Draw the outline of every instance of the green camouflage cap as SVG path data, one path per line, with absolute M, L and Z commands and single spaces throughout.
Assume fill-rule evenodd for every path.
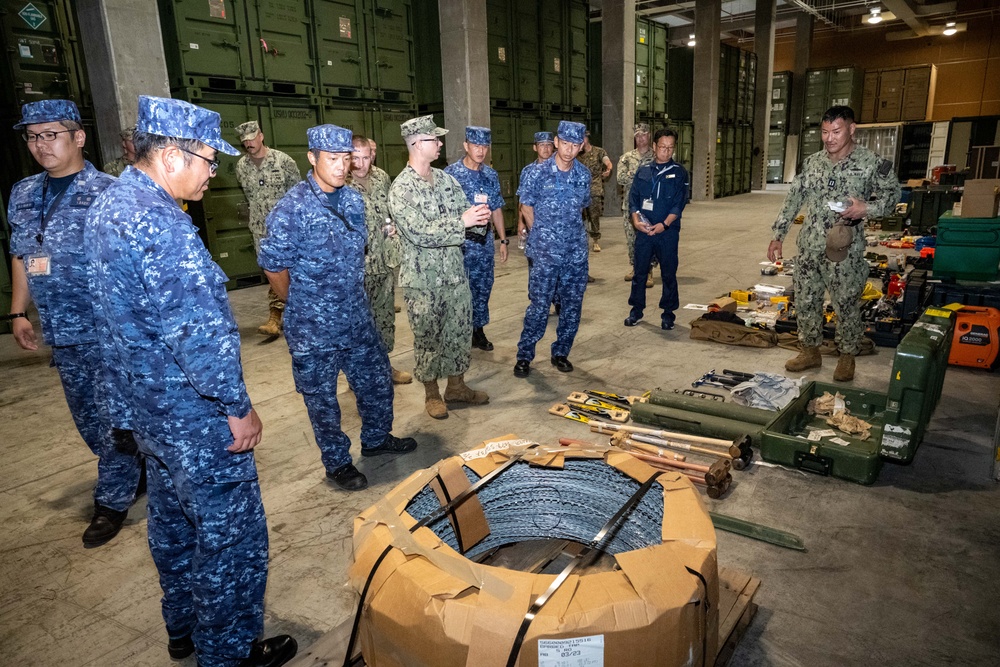
M 436 126 L 432 115 L 427 115 L 407 120 L 401 124 L 401 136 L 405 138 L 416 135 L 424 134 L 439 137 L 447 134 L 448 130 Z
M 240 142 L 256 139 L 260 132 L 258 121 L 248 121 L 237 126 L 236 130 L 240 138 Z
M 634 135 L 643 134 L 650 134 L 650 128 L 648 124 L 643 122 L 644 123 L 636 123 L 633 127 Z
M 136 128 L 134 125 L 129 127 L 123 128 L 120 133 L 120 138 L 124 141 L 129 141 L 133 139 Z
M 847 257 L 849 249 L 854 239 L 854 228 L 838 222 L 828 231 L 826 241 L 826 256 L 830 261 L 839 263 Z

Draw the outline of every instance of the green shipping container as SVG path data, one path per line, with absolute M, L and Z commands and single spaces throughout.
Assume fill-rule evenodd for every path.
M 588 16 L 589 6 L 585 0 L 569 0 L 567 11 L 567 40 L 566 44 L 568 69 L 567 74 L 567 94 L 565 102 L 571 112 L 578 113 L 589 111 L 588 64 Z M 662 88 L 662 78 L 657 80 Z
M 421 36 L 420 48 L 414 50 L 415 69 L 420 73 L 415 82 L 416 102 L 421 113 L 429 113 L 443 107 L 443 83 L 442 79 L 439 18 L 437 2 L 429 1 L 418 1 L 413 7 L 414 32 Z
M 365 37 L 361 19 L 364 14 L 362 0 L 314 0 L 315 30 L 318 54 L 318 81 L 322 95 L 344 98 L 364 97 L 363 89 L 368 86 L 369 55 L 364 43 Z M 422 3 L 433 6 L 436 23 L 436 3 Z M 440 66 L 438 66 L 438 81 L 440 81 Z
M 768 134 L 767 171 L 766 181 L 769 183 L 782 183 L 784 180 L 784 162 L 785 156 L 786 136 L 783 131 L 771 129 Z
M 537 4 L 532 0 L 513 0 L 514 10 L 512 26 L 515 33 L 516 94 L 519 101 L 527 108 L 533 107 L 541 102 L 541 84 L 540 35 L 537 25 Z
M 227 0 L 159 0 L 160 20 L 170 88 L 194 87 L 235 90 L 247 88 L 247 80 L 254 79 L 253 65 L 244 5 Z M 263 47 L 255 44 L 255 50 Z
M 773 129 L 780 129 L 784 131 L 787 127 L 791 88 L 791 72 L 779 72 L 772 75 L 771 109 L 770 114 L 770 127 Z
M 410 0 L 370 0 L 366 5 L 367 48 L 369 53 L 370 87 L 376 89 L 378 98 L 383 101 L 413 103 L 415 83 L 414 56 L 414 30 Z
M 0 10 L 4 17 L 2 23 L 2 37 L 7 55 L 5 66 L 1 68 L 0 84 L 3 88 L 2 99 L 5 108 L 15 111 L 21 105 L 34 101 L 57 98 L 72 99 L 82 108 L 91 106 L 85 68 L 81 53 L 73 47 L 78 45 L 76 20 L 71 4 L 64 1 L 36 1 L 31 3 L 18 0 L 2 0 Z
M 312 0 L 251 0 L 245 3 L 247 15 L 247 26 L 250 38 L 249 51 L 252 57 L 253 78 L 268 84 L 271 92 L 292 94 L 303 92 L 315 94 L 316 66 L 316 56 L 311 28 L 312 20 Z M 223 4 L 201 1 L 202 5 Z M 300 84 L 304 89 L 289 84 Z
M 693 88 L 693 49 L 687 46 L 670 48 L 667 57 L 667 83 L 666 102 L 667 116 L 673 119 L 686 120 L 692 120 Z
M 541 101 L 555 111 L 562 111 L 565 104 L 565 58 L 563 6 L 561 2 L 546 2 L 538 4 L 538 24 L 540 28 L 542 63 L 542 88 Z
M 589 30 L 589 50 L 588 54 L 589 66 L 588 70 L 589 76 L 589 99 L 590 111 L 592 119 L 599 119 L 603 113 L 602 105 L 603 95 L 602 60 L 602 44 L 603 22 L 595 21 L 590 23 Z
M 509 0 L 488 0 L 486 4 L 487 8 L 487 41 L 490 97 L 495 103 L 499 101 L 506 107 L 508 102 L 517 98 L 515 91 L 516 69 L 515 61 L 518 54 L 513 47 L 512 17 Z

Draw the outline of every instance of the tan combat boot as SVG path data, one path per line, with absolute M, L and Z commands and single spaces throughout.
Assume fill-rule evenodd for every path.
M 835 381 L 843 382 L 847 382 L 853 379 L 855 371 L 855 360 L 854 355 L 841 353 L 833 377 Z
M 795 357 L 786 362 L 785 367 L 787 371 L 793 372 L 797 372 L 812 368 L 816 368 L 822 366 L 822 360 L 818 346 L 801 347 L 801 352 Z
M 653 287 L 654 282 L 652 281 L 654 280 L 652 274 L 652 268 L 651 266 L 650 272 L 647 276 L 645 287 L 649 288 Z
M 258 327 L 258 333 L 267 336 L 273 337 L 281 335 L 282 329 L 283 310 L 271 307 L 268 321 L 264 324 Z
M 433 380 L 434 381 L 424 382 L 425 390 L 425 408 L 427 412 L 432 418 L 439 419 L 444 419 L 448 417 L 448 412 L 445 402 L 442 400 L 437 381 Z
M 391 368 L 391 372 L 392 380 L 393 384 L 408 384 L 412 382 L 412 375 L 407 372 L 398 370 L 394 368 Z
M 625 275 L 625 278 L 624 278 L 626 282 L 631 282 L 634 277 L 634 268 L 630 267 L 630 268 L 629 272 Z
M 445 391 L 444 398 L 446 402 L 460 402 L 476 405 L 488 403 L 489 397 L 485 392 L 473 390 L 464 383 L 464 375 L 458 375 L 454 376 L 449 376 L 448 383 Z

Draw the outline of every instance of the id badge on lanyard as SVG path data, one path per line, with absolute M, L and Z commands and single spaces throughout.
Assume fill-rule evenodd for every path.
M 37 276 L 46 276 L 51 275 L 51 257 L 45 251 L 25 256 L 24 260 L 25 264 L 25 269 L 28 276 L 36 277 Z

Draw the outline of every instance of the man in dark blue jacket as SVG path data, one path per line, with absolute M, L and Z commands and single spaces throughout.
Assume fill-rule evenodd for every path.
M 674 329 L 675 317 L 674 312 L 679 306 L 676 273 L 678 265 L 678 243 L 682 212 L 687 200 L 688 172 L 672 159 L 678 137 L 673 130 L 662 128 L 654 134 L 654 161 L 641 167 L 636 173 L 629 195 L 629 214 L 637 231 L 635 249 L 635 264 L 629 300 L 631 311 L 623 323 L 630 328 L 641 321 L 646 303 L 646 281 L 654 255 L 659 260 L 662 282 L 662 293 L 659 305 L 662 310 L 661 329 L 668 330 Z

